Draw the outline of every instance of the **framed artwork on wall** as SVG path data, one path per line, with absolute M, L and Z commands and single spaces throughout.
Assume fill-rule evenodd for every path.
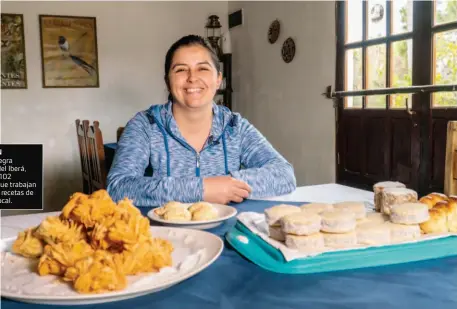
M 96 17 L 59 16 L 53 15 L 39 15 L 42 70 L 42 82 L 44 88 L 76 88 L 99 87 L 99 74 L 96 23 Z
M 2 14 L 1 15 L 1 89 L 27 89 L 27 76 L 25 50 L 24 29 L 23 14 Z

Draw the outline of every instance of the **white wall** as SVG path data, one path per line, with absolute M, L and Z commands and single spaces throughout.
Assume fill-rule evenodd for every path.
M 24 15 L 28 89 L 24 90 L 1 90 L 1 143 L 39 143 L 44 145 L 44 197 L 45 211 L 60 210 L 73 192 L 82 190 L 80 164 L 76 138 L 74 120 L 79 119 L 99 120 L 105 142 L 115 141 L 116 128 L 123 125 L 137 112 L 151 105 L 166 102 L 166 90 L 163 80 L 163 67 L 166 51 L 174 41 L 184 35 L 192 33 L 205 35 L 204 25 L 209 14 L 218 14 L 226 30 L 228 6 L 226 1 L 208 2 L 79 2 L 75 1 L 25 2 L 1 2 L 2 13 L 19 13 Z M 97 30 L 100 80 L 100 89 L 43 89 L 41 82 L 41 65 L 38 14 L 85 16 L 97 17 Z M 3 211 L 2 215 L 25 212 Z
M 335 17 L 335 5 L 334 1 L 292 2 L 229 2 L 229 14 L 243 8 L 244 24 L 230 29 L 233 57 L 233 69 L 234 109 L 250 120 L 294 166 L 298 185 L 306 185 L 335 182 L 335 113 L 331 101 L 321 95 L 328 85 L 334 85 L 336 64 Z M 294 60 L 287 64 L 281 59 L 281 46 L 287 37 L 291 37 L 295 40 L 296 52 Z M 281 31 L 278 41 L 273 45 L 268 42 L 267 35 L 270 23 L 277 18 L 281 23 Z

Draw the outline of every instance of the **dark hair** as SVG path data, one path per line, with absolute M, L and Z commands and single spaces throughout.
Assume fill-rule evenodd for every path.
M 171 46 L 167 52 L 165 60 L 164 73 L 164 77 L 165 81 L 168 91 L 170 91 L 170 87 L 168 74 L 170 70 L 173 57 L 176 51 L 181 47 L 186 46 L 199 45 L 207 49 L 210 54 L 211 58 L 216 69 L 218 73 L 221 72 L 221 68 L 217 54 L 208 42 L 207 40 L 200 36 L 196 35 L 188 35 L 183 37 L 177 41 Z M 167 99 L 171 100 L 173 98 L 170 92 Z

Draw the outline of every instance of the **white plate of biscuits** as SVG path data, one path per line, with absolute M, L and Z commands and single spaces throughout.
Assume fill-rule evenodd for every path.
M 175 227 L 183 227 L 203 230 L 217 227 L 225 221 L 237 215 L 237 210 L 233 207 L 225 205 L 205 202 L 187 203 L 183 203 L 172 201 L 151 210 L 147 214 L 151 220 L 164 225 Z

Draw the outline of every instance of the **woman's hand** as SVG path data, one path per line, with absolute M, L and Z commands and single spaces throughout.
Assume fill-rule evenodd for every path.
M 203 186 L 204 190 L 203 197 L 204 201 L 209 202 L 220 204 L 227 204 L 231 202 L 235 202 L 239 203 L 243 201 L 243 199 L 247 198 L 251 192 L 251 189 L 248 184 L 242 181 L 236 179 L 229 176 L 218 176 L 212 177 L 204 178 L 203 182 Z

